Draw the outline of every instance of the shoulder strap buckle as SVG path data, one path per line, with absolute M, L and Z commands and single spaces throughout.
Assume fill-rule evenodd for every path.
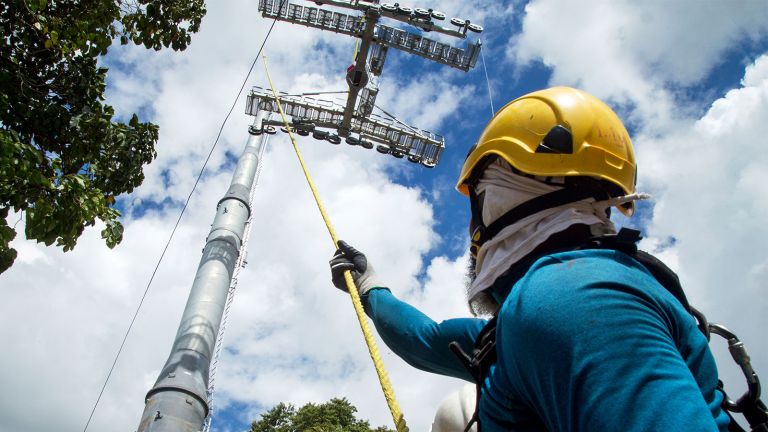
M 496 329 L 497 316 L 488 321 L 478 335 L 470 355 L 463 350 L 458 342 L 454 341 L 449 344 L 449 348 L 458 358 L 467 371 L 469 372 L 476 384 L 476 404 L 475 411 L 463 432 L 469 432 L 473 424 L 477 424 L 477 430 L 481 431 L 481 425 L 479 417 L 479 406 L 483 381 L 488 373 L 490 366 L 496 362 Z

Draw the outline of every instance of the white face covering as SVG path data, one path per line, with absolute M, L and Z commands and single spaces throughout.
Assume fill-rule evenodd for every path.
M 561 232 L 576 224 L 589 225 L 594 236 L 617 233 L 615 227 L 606 214 L 606 208 L 616 204 L 615 200 L 596 202 L 592 197 L 583 200 L 544 210 L 520 220 L 504 228 L 493 238 L 482 245 L 478 252 L 475 271 L 477 276 L 468 288 L 468 298 L 470 309 L 476 314 L 492 313 L 494 308 L 489 305 L 487 296 L 483 292 L 487 289 L 514 264 L 531 252 L 555 233 Z M 507 162 L 499 158 L 486 169 L 477 186 L 477 195 L 484 194 L 482 212 L 483 224 L 487 226 L 511 209 L 534 198 L 562 188 L 535 179 L 515 174 Z

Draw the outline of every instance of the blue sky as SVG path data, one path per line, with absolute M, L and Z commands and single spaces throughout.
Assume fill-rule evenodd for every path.
M 768 349 L 759 330 L 765 328 L 768 227 L 765 138 L 768 134 L 768 6 L 765 0 L 664 2 L 535 0 L 528 2 L 419 1 L 412 6 L 434 8 L 483 24 L 484 54 L 496 109 L 517 96 L 552 84 L 581 87 L 612 104 L 628 124 L 639 160 L 639 188 L 655 197 L 633 219 L 615 218 L 621 224 L 642 228 L 647 238 L 643 244 L 678 271 L 692 301 L 714 321 L 723 322 L 743 336 L 758 372 L 768 373 Z M 157 160 L 146 169 L 146 182 L 130 195 L 119 198 L 126 228 L 124 244 L 108 251 L 95 229 L 86 232 L 74 251 L 66 254 L 18 238 L 14 243 L 20 255 L 13 269 L 0 276 L 0 332 L 8 350 L 0 359 L 0 379 L 6 390 L 0 398 L 0 431 L 82 430 L 108 367 L 151 272 L 229 106 L 268 28 L 254 1 L 209 2 L 202 30 L 185 53 L 151 52 L 139 48 L 117 47 L 110 52 L 107 98 L 122 116 L 135 112 L 161 126 Z M 218 371 L 214 431 L 242 431 L 266 409 L 283 400 L 299 405 L 346 396 L 372 424 L 389 424 L 389 416 L 347 299 L 329 283 L 327 262 L 333 250 L 286 137 L 280 133 L 271 139 L 254 204 L 255 224 L 225 340 L 227 348 Z M 391 290 L 438 320 L 468 315 L 463 293 L 468 211 L 464 197 L 452 190 L 464 156 L 491 114 L 482 62 L 468 74 L 391 50 L 377 103 L 412 125 L 444 134 L 447 148 L 439 166 L 429 171 L 372 151 L 303 139 L 299 142 L 340 236 L 366 252 Z M 242 151 L 250 118 L 243 115 L 244 95 L 239 101 L 163 263 L 89 431 L 134 430 L 143 408 L 143 399 L 167 356 L 216 205 L 230 181 L 233 156 Z M 266 49 L 277 88 L 290 92 L 344 89 L 343 74 L 355 45 L 351 38 L 279 22 Z M 463 383 L 413 370 L 380 345 L 396 392 L 412 430 L 427 430 L 440 400 Z M 260 61 L 248 85 L 267 85 Z M 723 367 L 725 382 L 740 382 L 737 369 Z M 719 350 L 715 355 L 727 364 L 728 354 Z

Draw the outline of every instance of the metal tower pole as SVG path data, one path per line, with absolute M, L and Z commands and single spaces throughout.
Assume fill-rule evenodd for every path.
M 246 223 L 250 215 L 249 196 L 259 164 L 259 155 L 264 142 L 265 134 L 255 135 L 251 133 L 244 150 L 238 161 L 229 189 L 218 204 L 215 218 L 209 233 L 172 349 L 168 359 L 152 389 L 147 393 L 144 410 L 137 432 L 197 432 L 203 429 L 205 419 L 209 412 L 208 397 L 209 369 L 236 261 L 240 250 Z M 256 114 L 252 130 L 260 130 L 266 112 L 261 111 Z
M 365 20 L 366 24 L 361 38 L 362 42 L 356 57 L 354 69 L 349 72 L 347 78 L 347 83 L 349 87 L 349 93 L 342 122 L 338 129 L 340 137 L 345 137 L 349 136 L 352 119 L 354 113 L 357 100 L 357 96 L 361 89 L 366 87 L 368 83 L 368 78 L 366 68 L 368 54 L 374 33 L 376 23 L 380 15 L 377 10 L 369 10 L 366 14 Z

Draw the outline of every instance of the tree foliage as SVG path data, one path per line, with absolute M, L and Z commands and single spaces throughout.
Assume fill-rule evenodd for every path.
M 371 428 L 368 421 L 358 420 L 355 415 L 357 409 L 344 398 L 340 399 L 334 398 L 328 402 L 317 405 L 309 403 L 297 409 L 292 405 L 281 403 L 262 415 L 261 419 L 252 423 L 251 432 L 382 432 L 394 432 L 386 427 Z
M 113 108 L 104 102 L 107 68 L 98 64 L 99 57 L 105 55 L 113 42 L 118 40 L 123 44 L 133 43 L 157 50 L 167 47 L 183 51 L 191 41 L 191 34 L 198 31 L 205 9 L 203 0 L 8 0 L 0 3 L 0 273 L 14 262 L 17 253 L 9 245 L 17 231 L 5 221 L 10 211 L 24 211 L 26 237 L 50 245 L 55 244 L 67 251 L 72 249 L 85 228 L 100 219 L 107 225 L 101 234 L 110 249 L 122 240 L 123 229 L 118 219 L 121 214 L 114 208 L 116 196 L 130 192 L 144 181 L 143 167 L 155 158 L 158 126 L 148 122 L 141 122 L 135 113 L 125 122 L 115 120 Z

